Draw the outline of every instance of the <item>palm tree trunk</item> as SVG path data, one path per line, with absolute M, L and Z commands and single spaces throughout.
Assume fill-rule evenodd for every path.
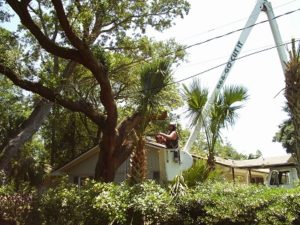
M 130 161 L 130 167 L 129 182 L 132 184 L 142 183 L 145 180 L 147 171 L 146 162 L 145 142 L 145 141 L 142 135 L 139 135 L 137 145 L 135 149 L 132 154 Z

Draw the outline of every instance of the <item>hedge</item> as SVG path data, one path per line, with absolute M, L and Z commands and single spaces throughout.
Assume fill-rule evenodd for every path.
M 0 186 L 0 224 L 14 224 L 77 225 L 96 225 L 109 224 L 114 225 L 125 224 L 159 224 L 163 225 L 190 224 L 237 225 L 289 224 L 293 225 L 300 224 L 300 186 L 292 189 L 270 188 L 264 186 L 246 185 L 227 183 L 211 183 L 199 184 L 191 188 L 186 188 L 179 198 L 174 198 L 171 187 L 163 187 L 151 181 L 132 186 L 126 184 L 100 183 L 90 181 L 84 186 L 79 188 L 63 181 L 54 188 L 50 188 L 42 192 L 27 190 L 15 191 L 9 186 Z

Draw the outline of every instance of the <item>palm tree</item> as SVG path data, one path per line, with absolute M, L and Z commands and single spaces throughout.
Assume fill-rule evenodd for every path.
M 291 115 L 292 123 L 294 127 L 294 131 L 293 133 L 294 137 L 294 141 L 295 151 L 294 155 L 297 161 L 300 162 L 300 45 L 296 50 L 296 44 L 294 38 L 292 41 L 292 48 L 289 52 L 290 60 L 286 65 L 285 74 L 285 81 L 286 85 L 285 90 L 285 96 L 287 100 L 287 104 Z M 297 168 L 298 173 L 298 177 L 300 177 L 300 167 Z
M 158 114 L 161 108 L 161 99 L 160 95 L 164 88 L 169 84 L 171 80 L 171 76 L 170 61 L 166 60 L 158 60 L 144 66 L 140 72 L 140 76 L 139 87 L 142 89 L 136 93 L 138 93 L 137 100 L 138 107 L 137 111 L 144 115 L 144 119 L 139 126 L 135 131 L 136 146 L 132 154 L 130 159 L 131 165 L 130 175 L 129 179 L 131 183 L 140 183 L 145 179 L 146 175 L 146 156 L 144 146 L 145 146 L 144 133 L 147 126 L 149 122 L 149 117 L 151 117 Z
M 187 111 L 192 120 L 191 123 L 192 126 L 196 124 L 199 119 L 203 121 L 202 122 L 206 138 L 208 153 L 208 159 L 207 163 L 211 169 L 214 169 L 215 163 L 215 146 L 218 139 L 221 139 L 221 130 L 228 127 L 230 125 L 234 125 L 237 115 L 236 111 L 242 107 L 242 105 L 237 103 L 244 101 L 248 98 L 247 91 L 245 88 L 237 86 L 231 86 L 223 88 L 221 92 L 214 100 L 211 107 L 210 111 L 204 114 L 203 111 L 208 98 L 208 88 L 202 88 L 198 80 L 194 80 L 189 88 L 184 85 L 184 95 L 187 101 L 188 107 Z M 206 118 L 202 117 L 207 114 Z

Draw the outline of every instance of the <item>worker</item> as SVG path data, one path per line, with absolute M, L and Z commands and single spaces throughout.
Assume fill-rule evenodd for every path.
M 159 143 L 166 145 L 167 148 L 173 148 L 171 149 L 178 148 L 178 135 L 176 131 L 176 124 L 170 123 L 168 127 L 168 131 L 166 135 L 166 133 L 160 133 L 156 135 L 156 141 Z

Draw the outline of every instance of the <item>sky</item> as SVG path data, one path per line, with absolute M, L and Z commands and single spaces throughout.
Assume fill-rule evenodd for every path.
M 238 60 L 234 65 L 224 85 L 241 85 L 248 89 L 249 98 L 242 109 L 238 111 L 239 117 L 232 128 L 222 131 L 223 137 L 239 152 L 245 154 L 255 153 L 257 149 L 262 152 L 264 157 L 280 156 L 286 154 L 280 143 L 272 142 L 273 137 L 279 129 L 278 127 L 288 116 L 282 109 L 285 104 L 284 91 L 284 76 L 276 48 Z M 191 8 L 189 15 L 182 19 L 175 20 L 176 25 L 162 33 L 152 33 L 153 39 L 162 40 L 173 38 L 180 43 L 186 45 L 202 42 L 206 40 L 244 27 L 256 3 L 256 0 L 228 0 L 224 1 L 216 0 L 204 1 L 190 0 Z M 191 77 L 213 67 L 227 62 L 239 38 L 241 31 L 188 49 L 187 61 L 174 69 L 174 77 L 175 81 Z M 255 26 L 252 30 L 241 52 L 239 57 L 276 45 L 268 22 Z M 291 38 L 300 39 L 300 10 L 290 14 L 276 19 L 283 42 L 290 42 Z M 275 16 L 299 9 L 300 5 L 300 0 L 271 0 Z M 200 79 L 202 86 L 208 87 L 212 92 L 224 68 L 223 66 L 195 77 Z M 189 120 L 182 114 L 178 122 L 186 126 Z M 266 13 L 261 12 L 256 22 L 268 19 Z M 187 85 L 193 80 L 188 79 L 183 83 Z

